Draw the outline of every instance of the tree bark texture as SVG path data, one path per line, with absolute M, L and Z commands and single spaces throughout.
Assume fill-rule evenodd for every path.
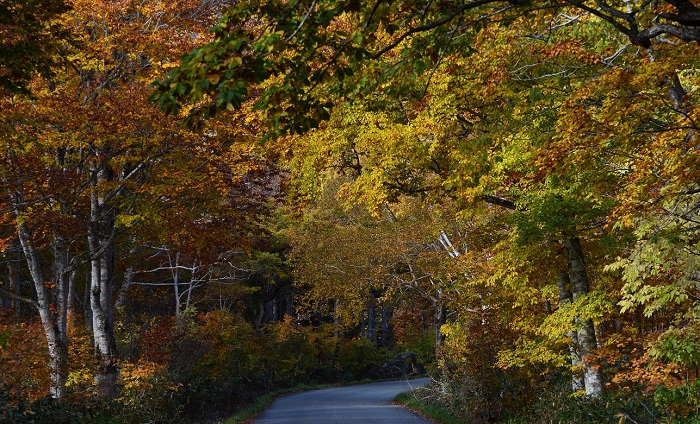
M 592 360 L 590 356 L 597 347 L 597 343 L 593 321 L 589 320 L 579 320 L 578 338 L 579 354 L 584 366 L 584 381 L 586 394 L 590 396 L 598 396 L 603 393 L 604 382 L 602 372 L 599 364 Z M 579 298 L 589 292 L 589 279 L 583 256 L 583 252 L 578 238 L 569 238 L 565 240 L 565 247 L 569 269 L 569 277 L 572 288 L 572 295 L 574 303 Z
M 573 298 L 569 276 L 567 272 L 560 272 L 559 278 L 557 281 L 559 292 L 559 304 L 561 305 L 572 302 Z M 566 334 L 571 340 L 569 347 L 571 358 L 571 362 L 572 368 L 578 368 L 581 364 L 581 357 L 579 351 L 578 331 L 571 331 Z M 574 392 L 586 389 L 585 388 L 584 379 L 582 375 L 575 373 L 572 376 L 572 389 Z
M 92 323 L 95 351 L 98 362 L 97 373 L 94 378 L 99 393 L 104 396 L 111 397 L 116 395 L 117 370 L 116 363 L 117 358 L 116 341 L 114 334 L 112 297 L 113 285 L 113 250 L 114 221 L 113 212 L 101 194 L 94 187 L 91 196 L 91 216 L 88 234 L 88 245 L 90 253 L 91 265 L 90 303 L 92 312 Z M 98 171 L 95 178 L 95 186 L 105 179 L 105 171 Z
M 20 269 L 22 258 L 22 248 L 18 241 L 14 240 L 11 245 L 8 263 L 8 278 L 10 291 L 14 293 L 20 293 Z M 9 299 L 10 306 L 14 309 L 16 317 L 21 314 L 21 302 L 17 299 Z M 15 255 L 15 259 L 11 257 Z
M 50 396 L 56 399 L 62 398 L 66 395 L 65 386 L 67 374 L 67 349 L 66 322 L 65 318 L 60 318 L 66 314 L 66 305 L 63 293 L 67 293 L 67 287 L 62 286 L 67 280 L 63 278 L 57 278 L 55 282 L 51 282 L 45 279 L 44 273 L 39 255 L 32 242 L 32 234 L 25 224 L 17 224 L 17 231 L 31 277 L 34 284 L 37 297 L 35 304 L 38 311 L 47 341 L 49 353 L 50 385 Z M 54 250 L 59 256 L 63 254 L 63 245 L 56 240 Z M 52 294 L 57 294 L 56 304 L 52 303 Z

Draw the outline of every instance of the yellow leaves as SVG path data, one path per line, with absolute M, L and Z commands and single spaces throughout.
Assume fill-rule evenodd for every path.
M 123 363 L 120 367 L 120 377 L 126 390 L 129 390 L 138 387 L 145 387 L 154 384 L 150 380 L 165 369 L 164 365 L 158 364 L 148 361 L 141 361 L 137 363 Z
M 503 369 L 526 367 L 529 364 L 544 364 L 562 368 L 570 365 L 570 359 L 568 356 L 568 352 L 564 352 L 555 345 L 541 343 L 521 337 L 516 343 L 516 347 L 509 349 L 505 349 L 498 352 L 496 366 Z
M 75 370 L 69 372 L 66 381 L 66 387 L 75 387 L 85 385 L 90 383 L 93 379 L 94 371 L 89 368 L 83 368 Z
M 542 323 L 536 331 L 538 335 L 549 337 L 554 339 L 566 337 L 567 333 L 578 330 L 583 323 L 588 320 L 593 320 L 596 324 L 609 319 L 615 314 L 613 303 L 606 294 L 599 292 L 592 292 L 581 296 L 574 302 L 568 302 L 559 305 L 559 308 L 553 313 L 545 318 Z
M 144 360 L 141 360 L 135 363 L 125 362 L 120 364 L 119 379 L 122 388 L 119 397 L 116 401 L 128 407 L 134 407 L 146 403 L 158 401 L 163 392 L 177 392 L 182 386 L 181 384 L 172 382 L 167 376 L 167 369 L 165 365 L 158 364 Z

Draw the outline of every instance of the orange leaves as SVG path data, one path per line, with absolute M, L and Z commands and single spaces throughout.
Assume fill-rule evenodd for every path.
M 646 388 L 647 391 L 652 390 L 657 386 L 662 385 L 669 387 L 676 387 L 684 383 L 682 376 L 685 370 L 679 364 L 666 364 L 655 361 L 650 358 L 647 351 L 643 354 L 630 361 L 629 368 L 616 374 L 611 382 L 628 388 L 630 384 L 639 385 Z
M 158 377 L 164 374 L 167 369 L 165 365 L 147 361 L 140 361 L 136 363 L 124 363 L 120 364 L 120 379 L 123 386 L 123 390 L 129 392 L 135 392 L 145 391 L 153 388 L 157 384 L 167 384 L 165 378 L 159 380 Z M 174 384 L 173 389 L 178 388 Z
M 171 353 L 168 349 L 168 343 L 175 325 L 175 321 L 173 317 L 167 317 L 160 319 L 155 319 L 151 320 L 151 325 L 143 332 L 142 339 L 143 349 L 141 353 L 141 358 L 149 363 L 162 364 L 167 364 Z
M 38 321 L 25 324 L 6 324 L 10 315 L 2 317 L 2 323 L 0 323 L 0 332 L 8 335 L 4 348 L 0 349 L 0 380 L 4 391 L 8 392 L 13 398 L 31 401 L 38 399 L 47 395 L 49 386 L 48 351 L 43 329 Z

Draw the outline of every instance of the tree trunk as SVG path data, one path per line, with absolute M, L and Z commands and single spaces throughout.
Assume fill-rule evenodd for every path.
M 602 372 L 599 364 L 595 363 L 590 356 L 597 347 L 597 343 L 594 325 L 591 319 L 579 322 L 578 339 L 579 352 L 580 357 L 584 364 L 584 381 L 586 394 L 590 396 L 598 396 L 602 394 L 604 385 Z M 569 269 L 569 277 L 571 282 L 573 299 L 574 303 L 580 297 L 589 292 L 589 280 L 587 271 L 583 257 L 582 249 L 578 238 L 570 238 L 565 240 L 565 245 Z
M 83 295 L 83 314 L 84 324 L 87 331 L 92 332 L 92 323 L 93 321 L 91 303 L 91 280 L 92 282 L 91 273 L 91 268 L 86 270 L 84 275 L 85 279 L 86 285 Z
M 104 396 L 111 397 L 116 396 L 117 369 L 116 364 L 117 356 L 113 322 L 112 288 L 113 284 L 113 244 L 114 224 L 113 213 L 105 202 L 104 198 L 97 193 L 97 189 L 93 188 L 91 196 L 91 215 L 90 226 L 88 230 L 88 244 L 91 261 L 91 280 L 90 289 L 91 295 L 92 323 L 95 351 L 98 362 L 97 373 L 94 378 L 99 393 Z M 98 171 L 94 182 L 96 186 L 105 179 L 105 171 Z
M 13 254 L 17 257 L 14 259 L 9 259 L 8 264 L 8 273 L 9 287 L 11 292 L 19 294 L 20 292 L 20 269 L 22 257 L 22 247 L 19 245 L 17 240 L 12 242 L 10 258 Z M 21 315 L 21 301 L 15 298 L 11 303 L 15 311 L 15 315 L 17 316 Z
M 49 353 L 50 383 L 50 396 L 57 399 L 65 397 L 65 387 L 67 367 L 67 343 L 65 321 L 57 318 L 66 312 L 59 310 L 66 305 L 52 305 L 51 300 L 52 286 L 57 288 L 59 302 L 62 296 L 60 294 L 66 291 L 66 287 L 59 288 L 64 284 L 65 278 L 57 278 L 53 284 L 45 279 L 38 253 L 32 244 L 30 230 L 21 223 L 17 228 L 18 235 L 35 288 L 37 298 L 35 305 L 38 310 L 41 321 L 47 340 Z M 56 241 L 55 252 L 62 252 L 62 247 Z M 19 211 L 16 212 L 19 218 Z
M 75 286 L 77 277 L 77 270 L 74 270 L 69 273 L 68 278 L 68 285 L 67 310 L 69 318 L 72 324 L 74 324 L 75 312 L 76 294 L 76 290 Z
M 444 334 L 441 331 L 441 327 L 446 323 L 446 319 L 447 311 L 445 307 L 439 299 L 434 302 L 435 318 L 435 349 L 436 357 L 438 357 L 439 351 L 444 342 L 445 338 Z
M 380 345 L 384 346 L 388 345 L 391 339 L 390 335 L 391 335 L 390 327 L 389 323 L 392 316 L 392 309 L 385 304 L 382 305 L 381 326 L 381 332 L 379 341 Z
M 61 236 L 56 236 L 54 242 L 54 281 L 55 289 L 54 312 L 57 323 L 58 335 L 62 343 L 67 346 L 68 342 L 67 337 L 68 307 L 69 281 L 69 273 L 68 269 L 69 265 L 69 255 L 65 247 L 65 241 Z
M 263 298 L 261 298 L 258 302 L 258 313 L 255 320 L 255 327 L 256 331 L 259 331 L 264 321 L 265 311 L 265 303 Z
M 557 284 L 559 291 L 559 304 L 560 306 L 573 301 L 573 296 L 570 287 L 570 281 L 568 273 L 561 271 Z M 571 364 L 573 369 L 578 368 L 581 364 L 581 358 L 579 352 L 579 348 L 578 335 L 577 331 L 571 331 L 566 334 L 571 340 L 569 347 L 571 358 Z M 575 372 L 572 376 L 572 389 L 574 392 L 586 389 L 585 388 L 583 376 Z
M 435 350 L 436 358 L 438 357 L 440 349 L 444 342 L 445 338 L 441 331 L 441 327 L 446 324 L 447 312 L 443 302 L 443 292 L 442 288 L 438 288 L 437 295 L 436 297 L 431 299 L 434 308 L 435 340 Z
M 115 309 L 123 307 L 126 302 L 129 288 L 133 285 L 133 278 L 135 273 L 133 266 L 129 266 L 126 270 L 124 276 L 124 280 L 122 286 L 119 291 L 117 297 L 115 304 Z
M 192 292 L 195 287 L 195 273 L 197 269 L 197 263 L 195 259 L 190 270 L 190 279 L 188 284 L 186 300 L 185 309 L 189 309 L 191 305 Z
M 173 279 L 175 316 L 177 322 L 181 322 L 181 303 L 179 287 L 179 265 L 180 253 L 176 252 L 174 262 L 171 254 L 169 250 L 167 250 L 168 260 L 171 273 Z

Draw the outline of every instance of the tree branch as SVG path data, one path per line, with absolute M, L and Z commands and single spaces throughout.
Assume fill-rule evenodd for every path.
M 401 44 L 405 39 L 411 35 L 423 32 L 428 31 L 448 23 L 467 10 L 488 4 L 497 2 L 494 0 L 480 0 L 472 3 L 465 4 L 458 8 L 457 10 L 441 19 L 432 23 L 417 27 L 411 27 L 394 41 L 377 52 L 372 55 L 372 59 L 376 59 Z
M 515 203 L 509 200 L 493 195 L 484 195 L 483 200 L 490 204 L 493 204 L 499 206 L 504 207 L 511 210 L 519 210 Z
M 1 288 L 0 289 L 0 293 L 4 294 L 12 298 L 23 302 L 31 305 L 37 308 L 38 309 L 39 307 L 38 303 L 35 301 L 31 299 L 23 297 L 8 291 Z

